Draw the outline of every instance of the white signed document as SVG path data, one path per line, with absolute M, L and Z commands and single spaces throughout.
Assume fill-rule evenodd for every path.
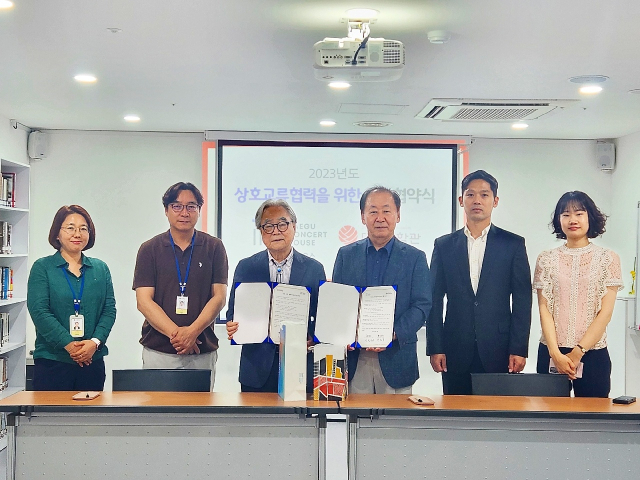
M 261 343 L 265 341 L 268 335 L 271 297 L 271 289 L 270 284 L 266 283 L 241 283 L 236 287 L 235 294 L 234 314 L 233 321 L 238 323 L 238 329 L 233 336 L 235 343 L 240 344 Z
M 383 286 L 360 288 L 331 282 L 327 282 L 320 286 L 316 320 L 315 335 L 319 342 L 346 346 L 356 342 L 361 348 L 375 348 L 386 347 L 392 342 L 396 293 L 394 286 Z
M 319 293 L 316 320 L 315 335 L 319 342 L 343 346 L 351 345 L 355 340 L 360 295 L 356 287 L 332 282 L 325 282 L 319 288 Z
M 285 322 L 307 325 L 309 316 L 310 296 L 310 292 L 306 287 L 290 285 L 281 283 L 275 286 L 272 292 L 270 326 L 269 334 L 272 341 L 277 344 L 280 344 L 280 331 L 282 323 Z
M 386 347 L 392 342 L 393 336 L 394 315 L 395 309 L 396 291 L 393 286 L 379 286 L 375 287 L 366 287 L 361 294 L 357 338 L 358 345 L 363 348 L 373 348 Z

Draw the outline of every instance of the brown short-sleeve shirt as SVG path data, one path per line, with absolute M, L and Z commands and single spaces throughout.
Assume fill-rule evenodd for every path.
M 188 298 L 188 313 L 184 315 L 176 315 L 176 299 L 180 292 L 175 258 L 168 231 L 154 237 L 142 244 L 138 252 L 134 274 L 133 289 L 140 287 L 154 287 L 154 300 L 177 326 L 187 326 L 193 323 L 212 296 L 212 284 L 228 284 L 228 262 L 225 249 L 221 240 L 196 230 L 190 271 L 185 294 Z M 176 350 L 171 344 L 169 338 L 155 330 L 145 318 L 140 344 L 156 351 L 175 354 Z M 202 342 L 199 347 L 201 353 L 211 352 L 218 348 L 218 341 L 211 323 L 197 338 Z M 184 252 L 176 245 L 175 250 L 180 265 L 182 277 L 184 281 L 191 251 L 190 245 Z

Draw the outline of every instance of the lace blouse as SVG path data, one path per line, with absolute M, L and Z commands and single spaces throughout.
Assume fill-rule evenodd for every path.
M 554 319 L 558 346 L 572 348 L 578 343 L 601 309 L 602 298 L 606 295 L 608 287 L 616 287 L 619 292 L 623 287 L 620 262 L 617 253 L 591 243 L 587 247 L 569 248 L 565 245 L 541 253 L 537 259 L 534 277 L 533 288 L 541 291 L 542 295 L 547 301 L 548 308 Z M 594 345 L 593 349 L 600 349 L 606 347 L 606 330 L 600 340 Z M 546 345 L 546 341 L 543 334 L 540 341 Z

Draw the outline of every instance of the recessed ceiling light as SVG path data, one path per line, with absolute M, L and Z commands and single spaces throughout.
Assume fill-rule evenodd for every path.
M 328 84 L 330 88 L 339 89 L 346 89 L 350 87 L 351 85 L 350 83 L 342 81 L 333 81 Z
M 140 121 L 140 117 L 136 115 L 126 115 L 124 118 L 125 121 L 130 122 L 138 122 Z
M 599 93 L 604 89 L 599 85 L 585 85 L 579 88 L 579 92 L 582 94 L 595 94 Z
M 94 75 L 88 74 L 79 74 L 75 76 L 74 77 L 75 80 L 81 83 L 93 83 L 97 81 L 97 79 Z
M 331 120 L 322 120 L 321 122 L 320 120 L 320 125 L 326 127 L 330 127 L 335 125 L 336 123 L 335 121 Z
M 0 0 L 0 9 L 7 9 L 13 7 L 13 2 L 8 0 Z
M 511 126 L 512 129 L 517 130 L 523 130 L 527 128 L 528 128 L 529 125 L 527 123 L 521 122 L 516 122 L 518 123 L 513 123 Z
M 377 18 L 379 11 L 374 9 L 362 8 L 355 8 L 353 9 L 347 10 L 346 14 L 347 14 L 349 19 L 360 20 L 367 20 Z
M 377 121 L 362 121 L 358 122 L 354 122 L 353 125 L 356 126 L 367 128 L 378 128 L 387 127 L 393 125 L 391 122 Z
M 595 84 L 602 83 L 607 81 L 609 77 L 602 75 L 579 75 L 581 76 L 576 76 L 569 78 L 570 82 L 578 84 Z

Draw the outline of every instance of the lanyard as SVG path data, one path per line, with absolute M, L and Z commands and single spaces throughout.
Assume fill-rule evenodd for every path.
M 195 230 L 191 240 L 191 250 L 187 266 L 186 271 L 184 282 L 182 282 L 182 277 L 179 263 L 178 258 L 176 252 L 175 245 L 174 241 L 170 232 L 169 231 L 170 241 L 174 255 L 179 283 L 180 293 L 181 296 L 184 296 L 189 275 L 191 262 L 193 253 L 195 236 Z
M 72 285 L 68 274 L 66 268 L 62 265 L 62 270 L 64 274 L 70 289 L 72 293 L 74 305 L 75 315 L 78 316 L 80 311 L 80 305 L 85 283 L 85 276 L 83 273 L 81 276 L 81 285 L 79 294 L 77 299 L 76 294 L 74 289 Z

